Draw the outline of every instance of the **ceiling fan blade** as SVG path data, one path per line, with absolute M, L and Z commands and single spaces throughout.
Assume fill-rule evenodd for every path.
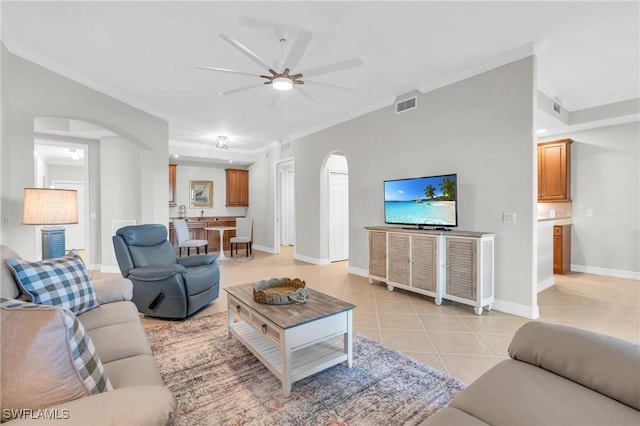
M 230 44 L 235 47 L 252 60 L 261 66 L 265 69 L 271 68 L 271 65 L 267 63 L 267 62 L 252 51 L 241 43 L 230 36 L 223 34 L 218 35 Z
M 299 86 L 298 85 L 295 89 L 296 92 L 302 95 L 312 104 L 315 106 L 319 106 L 317 102 L 306 90 Z
M 284 68 L 294 69 L 297 65 L 302 56 L 306 50 L 312 38 L 312 34 L 306 31 L 301 30 L 298 34 L 288 55 L 283 64 Z
M 226 95 L 243 91 L 264 86 L 263 83 L 259 83 L 261 84 L 256 84 L 249 86 L 244 87 L 223 92 L 219 92 L 220 95 Z
M 316 67 L 300 72 L 306 77 L 311 77 L 352 68 L 358 67 L 363 65 L 362 59 L 358 58 L 352 59 Z
M 246 72 L 227 69 L 221 68 L 202 66 L 197 66 L 196 68 L 207 70 L 223 72 L 237 74 L 245 75 L 254 77 L 258 77 L 258 75 L 254 73 L 250 73 Z
M 355 88 L 338 85 L 323 82 L 307 80 L 305 78 L 304 83 L 307 85 L 314 85 L 327 87 L 346 91 L 350 91 L 355 92 L 359 90 Z
M 271 99 L 268 105 L 269 108 L 273 108 L 276 104 L 280 97 L 281 92 L 275 91 L 274 92 L 271 97 Z

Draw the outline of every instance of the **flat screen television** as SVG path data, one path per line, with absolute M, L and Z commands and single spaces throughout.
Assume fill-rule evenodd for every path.
M 384 181 L 384 212 L 386 224 L 412 225 L 419 228 L 430 227 L 445 229 L 457 226 L 457 174 L 452 174 L 390 180 Z

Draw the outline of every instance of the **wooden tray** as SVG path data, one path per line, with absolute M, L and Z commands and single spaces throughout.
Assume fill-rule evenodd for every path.
M 274 278 L 261 281 L 255 284 L 253 291 L 253 295 L 256 302 L 274 305 L 279 305 L 295 303 L 305 303 L 308 296 L 305 282 L 297 278 L 292 279 L 288 278 Z

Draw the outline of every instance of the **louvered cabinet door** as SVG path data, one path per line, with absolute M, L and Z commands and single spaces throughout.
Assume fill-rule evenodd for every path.
M 429 236 L 412 236 L 411 253 L 411 259 L 412 273 L 411 277 L 412 283 L 412 287 L 418 288 L 424 290 L 435 292 L 437 288 L 437 237 Z
M 446 280 L 446 294 L 470 300 L 476 300 L 476 284 L 477 280 L 476 261 L 476 251 L 477 241 L 473 239 L 447 237 L 446 241 L 446 257 L 447 261 Z
M 410 236 L 406 234 L 392 233 L 388 233 L 388 254 L 389 258 L 388 275 L 389 281 L 392 282 L 405 285 L 409 285 L 410 281 L 409 244 Z
M 387 257 L 386 242 L 386 232 L 382 231 L 369 231 L 369 275 L 381 278 L 386 278 L 386 261 Z

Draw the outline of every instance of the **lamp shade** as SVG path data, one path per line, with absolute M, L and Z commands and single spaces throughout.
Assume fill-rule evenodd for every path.
M 29 225 L 45 225 L 78 224 L 78 215 L 77 190 L 38 188 L 24 188 L 23 216 L 22 223 Z

